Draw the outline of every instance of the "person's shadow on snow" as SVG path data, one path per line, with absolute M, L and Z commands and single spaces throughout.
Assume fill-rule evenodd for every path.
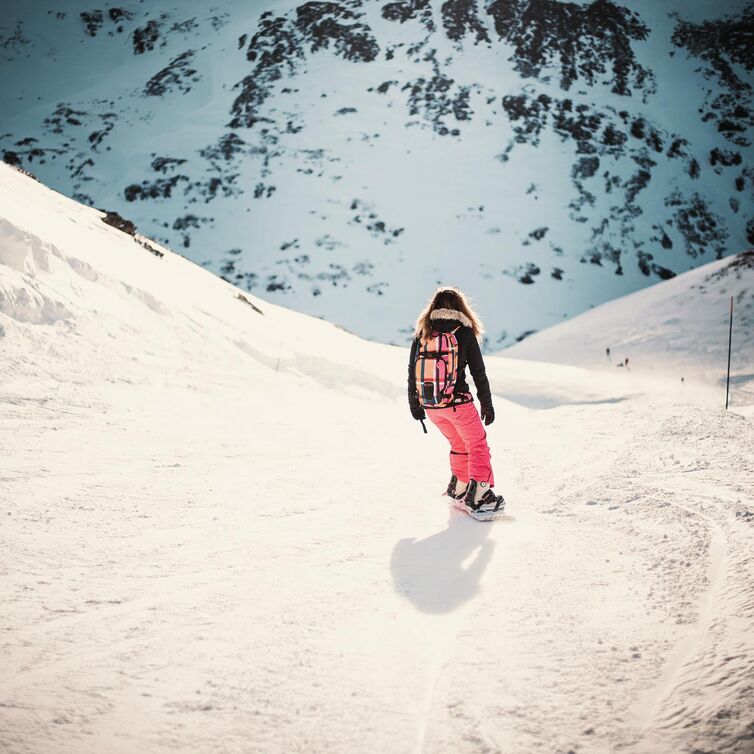
M 456 511 L 451 511 L 447 528 L 422 540 L 411 538 L 399 540 L 394 547 L 391 559 L 391 573 L 396 591 L 412 603 L 420 610 L 430 613 L 448 613 L 473 597 L 478 590 L 480 580 L 493 554 L 495 543 L 487 538 L 490 529 L 489 524 L 479 523 Z

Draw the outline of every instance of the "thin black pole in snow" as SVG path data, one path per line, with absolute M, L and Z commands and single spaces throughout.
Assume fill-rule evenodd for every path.
M 729 399 L 730 366 L 731 358 L 732 331 L 733 309 L 733 298 L 731 295 L 730 304 L 730 311 L 729 334 L 728 363 L 727 369 L 726 392 L 726 403 L 725 408 L 728 409 Z

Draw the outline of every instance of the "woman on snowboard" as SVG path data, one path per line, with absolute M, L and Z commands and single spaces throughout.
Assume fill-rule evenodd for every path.
M 494 420 L 490 389 L 478 340 L 483 332 L 482 323 L 459 288 L 441 287 L 434 294 L 418 318 L 408 366 L 408 400 L 413 418 L 422 422 L 428 416 L 450 443 L 451 478 L 447 490 L 447 495 L 463 504 L 468 512 L 476 518 L 489 518 L 500 512 L 504 504 L 503 498 L 493 492 L 494 479 L 484 425 L 490 425 Z M 468 365 L 476 387 L 481 409 L 481 418 L 474 404 L 465 376 L 466 365 Z

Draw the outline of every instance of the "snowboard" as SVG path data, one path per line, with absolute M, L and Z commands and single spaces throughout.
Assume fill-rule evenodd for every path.
M 503 518 L 505 515 L 505 500 L 502 501 L 497 511 L 491 512 L 474 511 L 466 506 L 463 501 L 450 498 L 449 502 L 451 506 L 460 511 L 465 513 L 476 521 L 489 522 Z

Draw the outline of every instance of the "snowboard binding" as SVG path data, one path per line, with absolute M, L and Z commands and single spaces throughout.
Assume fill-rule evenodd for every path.
M 505 505 L 505 501 L 502 495 L 497 495 L 491 488 L 487 488 L 481 496 L 478 496 L 479 486 L 486 487 L 486 483 L 479 483 L 475 480 L 471 479 L 461 502 L 465 511 L 471 516 L 477 520 L 482 521 L 490 521 L 500 518 L 503 514 Z
M 460 500 L 464 498 L 466 494 L 468 487 L 467 485 L 462 491 L 458 492 L 458 487 L 459 481 L 456 475 L 452 474 L 451 478 L 445 493 L 449 497 L 453 500 Z

